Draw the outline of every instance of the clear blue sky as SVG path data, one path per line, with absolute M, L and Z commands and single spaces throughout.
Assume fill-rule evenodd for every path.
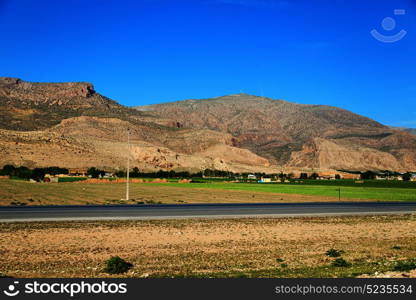
M 0 0 L 1 45 L 0 50 L 0 76 L 11 76 L 30 81 L 88 81 L 93 83 L 97 91 L 126 105 L 141 105 L 193 98 L 205 98 L 241 92 L 277 98 L 299 103 L 324 104 L 342 107 L 367 116 L 389 125 L 416 127 L 416 0 L 319 1 L 249 0 L 153 0 L 121 1 L 99 0 L 48 1 Z M 373 28 L 385 35 L 393 35 L 404 29 L 408 34 L 397 43 L 383 43 L 376 40 L 369 34 Z M 386 17 L 392 17 L 396 22 L 396 28 L 386 31 L 380 22 Z M 406 15 L 394 15 L 393 9 L 406 9 Z

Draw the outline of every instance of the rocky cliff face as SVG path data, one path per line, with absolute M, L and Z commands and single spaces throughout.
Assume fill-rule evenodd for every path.
M 133 122 L 137 122 L 143 114 L 137 111 L 123 106 L 112 100 L 97 93 L 91 83 L 81 82 L 53 83 L 37 83 L 24 81 L 18 78 L 0 77 L 0 112 L 2 116 L 0 120 L 0 128 L 16 130 L 35 130 L 48 128 L 57 124 L 64 119 L 84 115 L 90 116 L 113 117 L 130 120 Z
M 24 103 L 29 103 L 38 104 L 45 103 L 49 105 L 56 105 L 54 104 L 63 105 L 65 104 L 74 105 L 78 104 L 73 99 L 88 98 L 94 95 L 95 93 L 92 83 L 82 82 L 50 83 L 33 83 L 24 81 L 18 78 L 0 77 L 0 95 L 11 98 L 17 99 Z
M 127 156 L 131 158 L 133 165 L 145 170 L 171 169 L 184 170 L 197 170 L 212 168 L 237 172 L 279 172 L 283 169 L 292 170 L 334 170 L 338 169 L 359 170 L 392 170 L 401 171 L 416 170 L 416 136 L 403 131 L 392 129 L 370 119 L 339 108 L 319 105 L 302 105 L 279 100 L 242 94 L 226 96 L 212 99 L 190 100 L 133 108 L 125 107 L 97 93 L 91 83 L 39 83 L 27 82 L 16 78 L 0 77 L 0 150 L 3 154 L 0 158 L 0 165 L 8 164 L 36 166 L 87 167 L 93 166 L 110 169 L 124 169 Z M 127 150 L 126 135 L 129 128 L 133 147 Z

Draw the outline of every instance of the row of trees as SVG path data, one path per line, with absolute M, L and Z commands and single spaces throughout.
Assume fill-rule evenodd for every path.
M 31 169 L 23 166 L 17 167 L 10 165 L 5 165 L 0 171 L 0 175 L 5 176 L 17 177 L 24 179 L 33 179 L 37 181 L 42 181 L 46 174 L 54 175 L 61 174 L 67 174 L 69 173 L 68 169 L 56 167 L 38 168 Z
M 106 172 L 103 170 L 98 169 L 94 167 L 92 167 L 88 169 L 87 174 L 89 176 L 93 178 L 99 178 L 104 176 Z
M 402 174 L 401 174 L 394 172 L 383 172 L 382 175 L 387 177 L 401 175 L 404 182 L 405 181 L 410 181 L 411 177 L 412 179 L 412 174 L 409 172 Z M 360 173 L 360 178 L 364 180 L 371 180 L 376 178 L 376 176 L 380 175 L 379 173 L 371 171 L 365 171 L 367 172 Z
M 156 172 L 143 172 L 141 171 L 136 167 L 130 171 L 129 176 L 133 178 L 183 178 L 202 177 L 202 172 L 194 173 L 192 173 L 185 171 L 178 172 L 173 170 L 169 171 L 166 171 L 160 170 Z M 119 171 L 114 174 L 118 177 L 126 177 L 126 172 L 124 171 Z
M 206 169 L 202 171 L 194 173 L 187 172 L 166 171 L 160 170 L 156 172 L 142 172 L 136 167 L 130 171 L 129 176 L 135 178 L 135 177 L 150 178 L 200 178 L 205 177 L 216 178 L 214 177 L 222 178 L 239 179 L 243 178 L 247 179 L 249 175 L 255 175 L 257 179 L 264 177 L 286 179 L 291 179 L 295 178 L 294 173 L 284 173 L 268 174 L 259 172 L 253 173 L 236 173 L 228 171 L 210 169 Z M 301 173 L 300 179 L 316 179 L 320 176 L 316 173 L 312 173 L 309 177 L 307 173 Z M 127 172 L 123 171 L 119 171 L 114 174 L 118 177 L 125 177 Z M 340 175 L 336 174 L 336 179 L 341 179 Z
M 294 179 L 294 174 L 292 173 L 286 174 L 282 172 L 277 174 L 255 173 L 235 173 L 227 171 L 208 169 L 194 173 L 183 171 L 178 172 L 173 170 L 169 171 L 160 170 L 156 172 L 143 172 L 138 169 L 140 168 L 134 167 L 130 172 L 130 177 L 137 178 L 191 178 L 212 177 L 229 178 L 233 179 L 238 178 L 248 178 L 248 174 L 254 174 L 256 178 L 267 177 L 277 177 L 281 179 Z M 0 171 L 0 175 L 6 175 L 26 179 L 33 179 L 39 181 L 43 180 L 46 174 L 54 175 L 61 174 L 68 174 L 69 170 L 65 168 L 56 167 L 36 168 L 32 169 L 23 166 L 17 167 L 10 165 L 5 165 Z M 87 170 L 87 175 L 93 178 L 103 177 L 106 173 L 106 171 L 93 167 L 92 167 Z M 379 173 L 371 171 L 367 171 L 365 172 L 357 172 L 362 180 L 371 180 L 376 178 Z M 301 173 L 299 179 L 316 179 L 320 176 L 315 172 L 310 175 L 306 173 Z M 408 172 L 401 175 L 404 181 L 409 181 L 412 177 L 411 173 Z M 118 177 L 126 177 L 126 171 L 119 171 L 114 174 Z M 399 173 L 383 173 L 384 175 L 389 176 L 399 175 Z M 340 175 L 336 174 L 334 179 L 341 179 Z
M 319 176 L 320 178 L 319 174 L 314 172 L 315 173 L 312 173 L 309 177 L 307 173 L 301 173 L 299 179 L 311 179 L 316 180 Z M 342 177 L 338 174 L 335 174 L 335 179 L 340 180 L 341 178 Z
M 228 178 L 232 179 L 241 178 L 247 178 L 251 174 L 256 176 L 256 178 L 267 177 L 277 177 L 285 179 L 289 179 L 294 177 L 293 173 L 287 174 L 282 173 L 278 174 L 254 173 L 236 173 L 228 171 L 219 170 L 211 169 L 206 169 L 202 171 L 193 173 L 185 171 L 178 172 L 173 170 L 167 171 L 160 170 L 156 172 L 142 172 L 136 167 L 130 171 L 129 176 L 133 178 L 137 177 L 146 178 L 200 178 L 205 177 L 216 178 Z M 114 174 L 118 177 L 125 177 L 127 172 L 123 171 L 119 171 Z

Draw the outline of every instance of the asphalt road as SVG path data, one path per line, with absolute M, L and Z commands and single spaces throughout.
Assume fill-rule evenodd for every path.
M 383 214 L 393 214 L 416 213 L 416 202 L 340 202 L 338 203 L 286 203 L 234 204 L 190 204 L 168 205 L 124 205 L 90 206 L 26 206 L 22 207 L 10 206 L 4 206 L 0 207 L 0 222 L 31 221 L 54 221 L 77 220 L 95 220 L 140 219 L 146 220 L 153 219 L 209 218 L 248 217 L 277 217 L 310 216 L 362 215 Z

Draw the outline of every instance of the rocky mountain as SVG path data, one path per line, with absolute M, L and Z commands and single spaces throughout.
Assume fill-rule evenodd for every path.
M 232 143 L 235 147 L 247 149 L 268 160 L 273 165 L 300 168 L 334 169 L 357 170 L 370 169 L 381 170 L 388 169 L 397 170 L 414 169 L 416 165 L 416 138 L 410 134 L 390 128 L 370 119 L 339 108 L 322 105 L 305 105 L 244 94 L 238 94 L 210 99 L 181 101 L 156 105 L 136 107 L 140 111 L 151 113 L 159 119 L 160 124 L 173 127 L 207 129 L 227 133 L 232 136 Z
M 124 169 L 127 156 L 131 157 L 131 165 L 149 171 L 161 169 L 190 170 L 194 171 L 208 168 L 244 172 L 279 172 L 283 170 L 335 170 L 339 169 L 356 170 L 416 170 L 416 136 L 396 129 L 389 128 L 368 118 L 338 108 L 319 105 L 304 105 L 243 94 L 233 95 L 210 99 L 190 100 L 132 108 L 126 107 L 96 92 L 91 83 L 33 83 L 14 78 L 0 77 L 0 150 L 3 154 L 0 158 L 0 165 L 9 164 L 35 166 L 88 167 L 92 166 L 109 169 Z M 127 131 L 130 131 L 131 147 L 126 146 Z
M 145 114 L 119 104 L 113 100 L 101 95 L 95 91 L 92 83 L 82 82 L 50 83 L 41 83 L 29 82 L 16 78 L 4 77 L 0 77 L 0 109 L 1 115 L 0 124 L 0 128 L 15 130 L 35 130 L 44 129 L 59 124 L 62 120 L 73 117 L 82 116 L 113 117 L 134 122 L 141 122 L 146 119 Z
M 403 131 L 416 135 L 416 128 L 412 128 L 400 127 L 392 127 L 392 128 Z
M 231 135 L 221 132 L 204 129 L 181 129 L 165 126 L 153 115 L 123 106 L 112 100 L 97 93 L 91 83 L 34 83 L 15 78 L 0 77 L 0 150 L 3 154 L 0 158 L 0 165 L 11 164 L 33 167 L 37 166 L 86 167 L 94 166 L 107 169 L 123 169 L 128 156 L 132 159 L 131 164 L 147 171 L 163 169 L 189 170 L 196 171 L 207 168 L 226 170 L 254 171 L 259 170 L 267 172 L 269 164 L 267 160 L 247 150 L 238 148 L 232 146 Z M 127 129 L 130 133 L 131 147 L 127 147 Z M 223 159 L 210 154 L 215 153 L 227 153 Z

